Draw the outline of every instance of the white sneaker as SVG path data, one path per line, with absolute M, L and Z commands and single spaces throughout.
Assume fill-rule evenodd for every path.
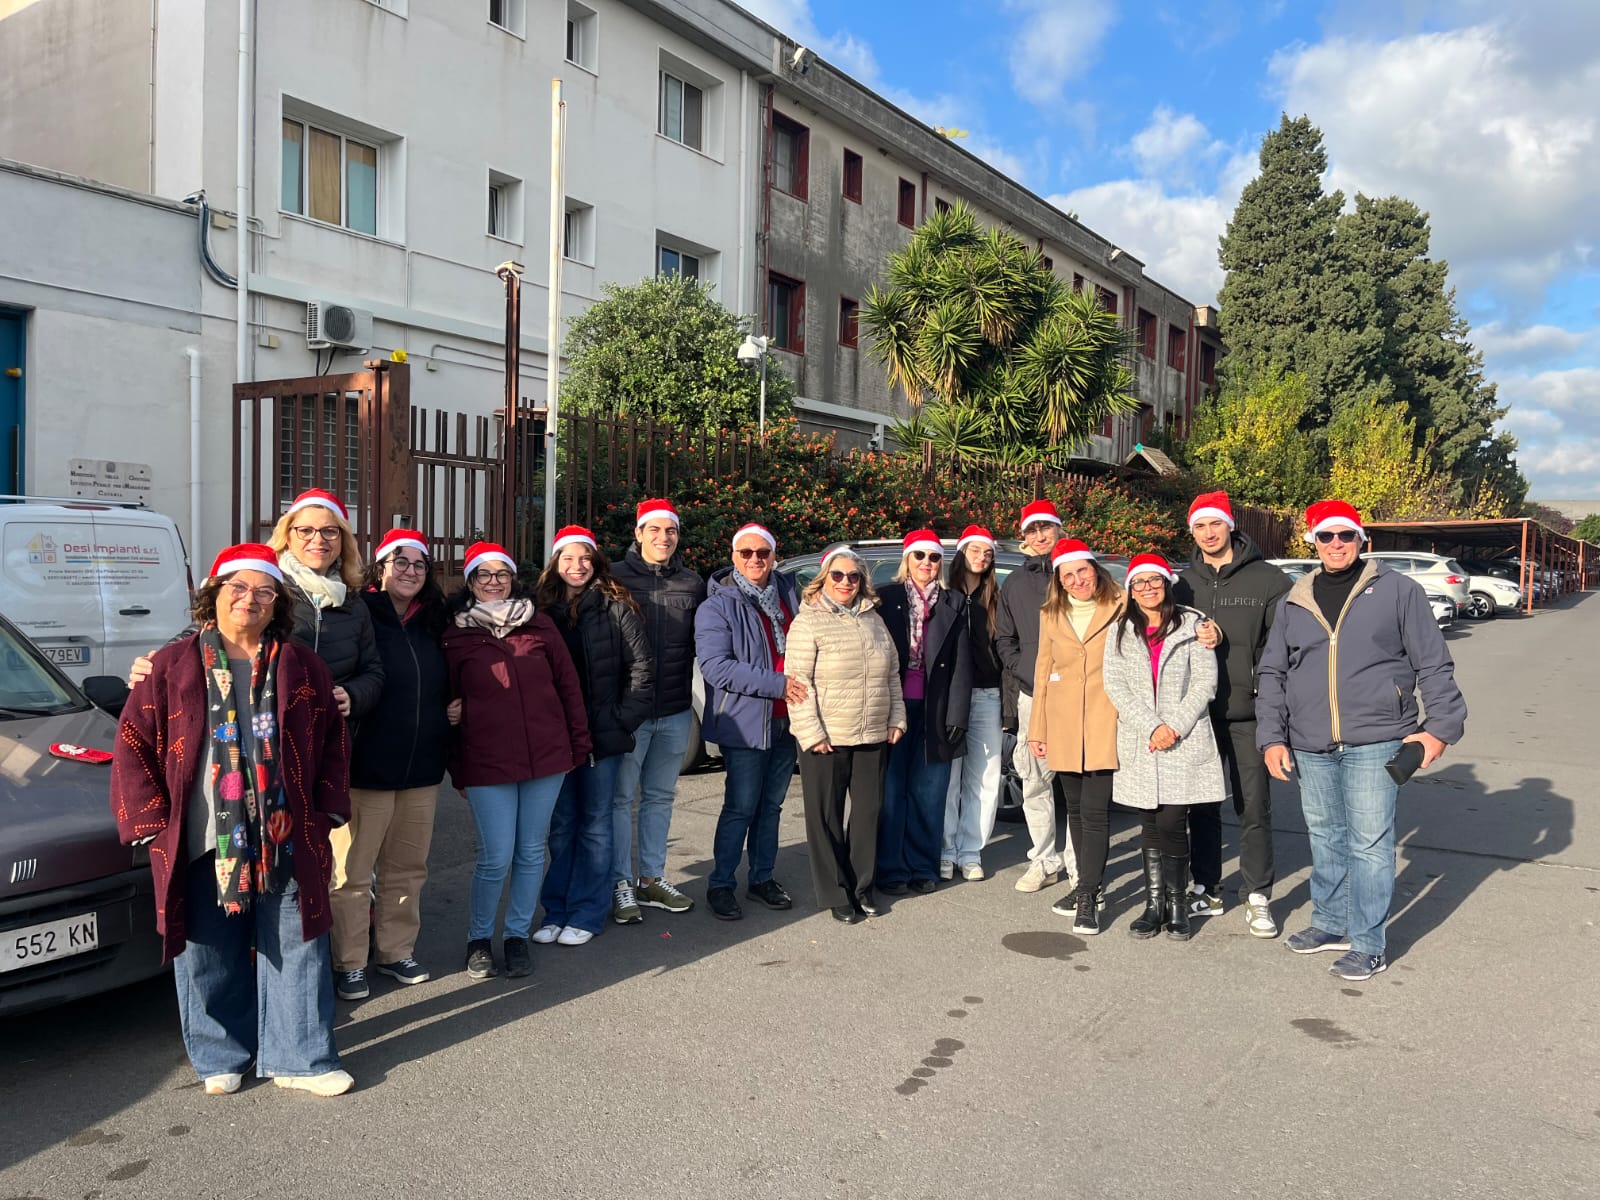
M 554 924 L 548 924 L 541 927 L 531 935 L 531 941 L 538 944 L 550 944 L 555 942 L 562 932 L 562 926 Z
M 1249 893 L 1246 903 L 1247 927 L 1252 936 L 1267 939 L 1277 937 L 1278 928 L 1270 912 L 1269 899 L 1261 893 Z
M 556 940 L 560 944 L 566 946 L 580 946 L 589 942 L 595 936 L 592 932 L 568 926 L 560 930 Z
M 955 877 L 956 865 L 952 860 L 944 859 L 939 862 L 939 878 L 942 880 L 951 880 Z
M 965 881 L 983 881 L 986 877 L 984 869 L 980 863 L 972 862 L 962 867 L 962 876 Z
M 242 1073 L 224 1073 L 204 1078 L 204 1094 L 209 1095 L 220 1095 L 237 1093 L 242 1083 Z
M 277 1076 L 274 1081 L 277 1087 L 304 1091 L 318 1096 L 329 1097 L 341 1095 L 350 1090 L 354 1083 L 353 1076 L 341 1069 L 313 1076 Z
M 1030 893 L 1039 891 L 1044 887 L 1056 883 L 1059 877 L 1059 871 L 1046 870 L 1039 860 L 1033 860 L 1027 870 L 1014 886 L 1017 891 Z

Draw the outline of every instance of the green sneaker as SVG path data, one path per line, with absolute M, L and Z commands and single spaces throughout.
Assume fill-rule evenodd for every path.
M 619 925 L 643 922 L 643 917 L 631 881 L 619 879 L 614 886 L 612 910 L 612 920 Z
M 663 879 L 656 879 L 647 881 L 640 879 L 638 887 L 638 903 L 643 906 L 661 909 L 675 913 L 686 913 L 694 907 L 694 901 Z
M 1191 914 L 1195 916 L 1219 916 L 1225 911 L 1220 889 L 1216 893 L 1208 892 L 1201 884 L 1193 884 L 1189 898 Z

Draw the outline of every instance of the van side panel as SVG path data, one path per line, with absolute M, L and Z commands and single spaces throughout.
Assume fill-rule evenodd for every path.
M 86 513 L 0 518 L 0 610 L 41 648 L 42 652 L 76 682 L 95 674 L 117 673 L 105 662 L 101 583 L 93 555 L 95 537 L 92 517 Z
M 177 530 L 165 519 L 157 523 L 115 510 L 94 513 L 95 555 L 103 602 L 105 673 L 123 677 L 135 658 L 161 646 L 189 624 L 191 608 L 186 564 Z

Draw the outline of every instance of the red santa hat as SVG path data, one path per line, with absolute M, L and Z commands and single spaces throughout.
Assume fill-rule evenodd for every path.
M 1041 521 L 1049 522 L 1059 526 L 1063 523 L 1055 506 L 1050 500 L 1041 499 L 1027 504 L 1021 511 L 1020 529 L 1025 533 L 1029 525 Z
M 220 552 L 213 564 L 209 577 L 218 579 L 242 570 L 252 570 L 264 573 L 281 583 L 284 578 L 277 561 L 277 552 L 266 545 L 258 543 L 244 543 L 229 547 Z
M 501 544 L 481 541 L 470 546 L 467 551 L 464 571 L 464 575 L 469 577 L 480 567 L 492 562 L 504 563 L 514 573 L 517 569 L 517 564 Z
M 349 524 L 348 512 L 344 504 L 333 494 L 321 489 L 310 489 L 303 492 L 292 502 L 285 515 L 290 515 L 309 506 L 321 506 L 336 515 L 340 521 L 347 525 Z
M 996 545 L 994 536 L 984 527 L 977 525 L 969 525 L 962 532 L 956 544 L 956 548 L 958 552 L 964 549 L 966 545 L 977 543 L 987 546 L 990 550 L 994 550 Z
M 1152 553 L 1145 553 L 1136 556 L 1131 560 L 1128 569 L 1126 579 L 1129 584 L 1137 574 L 1158 574 L 1170 584 L 1175 582 L 1175 575 L 1169 563 L 1160 555 Z
M 595 535 L 587 528 L 575 525 L 569 525 L 556 531 L 551 550 L 552 559 L 559 554 L 564 547 L 575 544 L 586 545 L 591 549 L 598 549 Z
M 926 554 L 943 556 L 942 542 L 934 531 L 923 529 L 908 532 L 903 538 L 903 557 L 911 554 L 915 551 L 920 551 Z
M 667 519 L 675 526 L 680 525 L 680 516 L 670 501 L 663 499 L 646 499 L 637 506 L 636 529 L 642 526 L 651 519 Z
M 776 550 L 776 540 L 773 534 L 765 527 L 758 523 L 748 523 L 737 530 L 733 536 L 731 543 L 732 548 L 736 549 L 739 540 L 748 535 L 756 535 L 763 539 L 771 550 Z
M 1096 561 L 1096 556 L 1083 541 L 1075 539 L 1063 539 L 1058 541 L 1052 552 L 1051 558 L 1052 568 L 1057 568 L 1064 563 L 1082 561 Z
M 838 543 L 831 546 L 824 551 L 819 568 L 819 574 L 826 573 L 833 561 L 839 557 L 845 557 L 852 561 L 858 569 L 865 573 L 865 564 L 857 552 L 847 543 Z
M 429 555 L 426 536 L 417 530 L 395 528 L 386 533 L 376 549 L 375 561 L 381 561 L 393 552 L 403 548 L 410 548 L 426 557 Z
M 1307 543 L 1314 543 L 1317 533 L 1339 529 L 1350 529 L 1356 532 L 1360 541 L 1365 542 L 1366 536 L 1358 511 L 1346 502 L 1330 499 L 1311 504 L 1306 511 L 1307 532 L 1304 536 Z
M 1235 520 L 1228 495 L 1224 490 L 1199 495 L 1190 506 L 1188 516 L 1188 524 L 1191 529 L 1199 520 L 1214 519 L 1223 520 L 1232 531 L 1235 527 Z

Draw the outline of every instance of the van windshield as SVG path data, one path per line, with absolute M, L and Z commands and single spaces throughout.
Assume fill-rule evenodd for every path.
M 22 716 L 46 715 L 81 709 L 84 704 L 40 658 L 36 650 L 8 625 L 0 622 L 0 720 Z

